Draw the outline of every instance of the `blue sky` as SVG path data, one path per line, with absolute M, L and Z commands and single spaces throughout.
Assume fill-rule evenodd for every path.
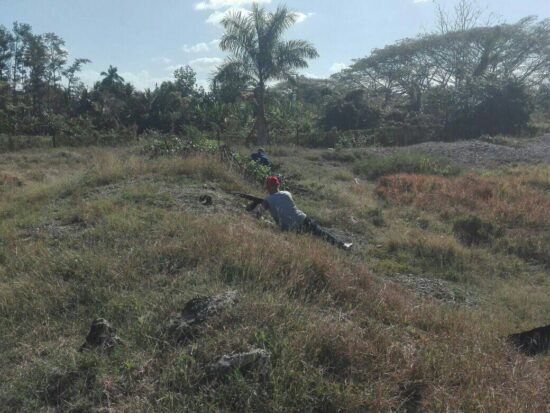
M 31 24 L 35 33 L 54 32 L 64 39 L 71 58 L 86 57 L 93 61 L 85 67 L 81 77 L 88 84 L 99 78 L 99 73 L 111 65 L 117 66 L 122 76 L 140 89 L 153 86 L 172 77 L 173 70 L 181 65 L 189 64 L 197 71 L 199 82 L 205 86 L 214 69 L 226 55 L 217 48 L 217 41 L 223 33 L 219 20 L 229 9 L 250 9 L 251 0 L 0 0 L 0 24 L 9 27 L 16 21 Z M 310 77 L 326 77 L 349 64 L 352 59 L 366 56 L 373 48 L 379 48 L 403 38 L 434 29 L 435 17 L 435 3 L 430 0 L 288 0 L 283 3 L 299 14 L 299 22 L 287 32 L 286 38 L 307 39 L 317 47 L 320 57 L 310 62 L 310 67 L 302 72 Z M 498 21 L 514 22 L 527 15 L 537 15 L 541 18 L 550 18 L 550 0 L 477 0 L 477 7 Z M 442 0 L 437 3 L 450 12 L 457 0 Z M 276 0 L 259 0 L 267 9 L 274 9 L 280 2 Z

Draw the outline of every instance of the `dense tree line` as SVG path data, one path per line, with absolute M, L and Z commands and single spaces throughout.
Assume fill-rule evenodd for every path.
M 527 17 L 514 24 L 503 24 L 486 27 L 468 27 L 462 24 L 459 29 L 443 24 L 444 30 L 438 33 L 425 34 L 413 39 L 407 39 L 374 51 L 367 57 L 355 60 L 351 67 L 334 76 L 334 80 L 349 90 L 362 90 L 369 94 L 368 105 L 364 102 L 346 107 L 349 97 L 344 96 L 327 109 L 327 126 L 341 126 L 342 116 L 331 120 L 334 111 L 340 111 L 343 117 L 349 118 L 342 127 L 361 128 L 365 122 L 353 112 L 375 112 L 370 118 L 379 116 L 377 110 L 389 115 L 390 119 L 403 121 L 424 117 L 427 125 L 441 136 L 450 139 L 469 138 L 485 134 L 516 134 L 525 129 L 535 102 L 547 90 L 550 77 L 550 19 L 539 21 L 534 17 Z
M 527 17 L 513 24 L 482 24 L 468 1 L 462 1 L 453 18 L 440 12 L 437 32 L 423 34 L 374 51 L 328 79 L 308 79 L 297 75 L 295 69 L 307 67 L 307 60 L 318 56 L 315 47 L 303 40 L 282 40 L 282 34 L 297 18 L 283 6 L 270 13 L 255 5 L 249 15 L 232 13 L 221 22 L 226 30 L 219 47 L 231 53 L 225 63 L 214 73 L 208 90 L 198 87 L 195 72 L 189 66 L 176 69 L 172 80 L 142 91 L 137 90 L 120 75 L 116 67 L 109 66 L 93 86 L 84 86 L 78 74 L 90 60 L 80 57 L 69 62 L 65 41 L 54 33 L 34 34 L 30 25 L 16 22 L 10 29 L 0 26 L 0 134 L 42 134 L 57 137 L 91 135 L 105 132 L 132 137 L 148 130 L 178 134 L 203 133 L 250 142 L 282 141 L 313 144 L 334 144 L 348 131 L 359 131 L 361 136 L 386 144 L 415 142 L 432 139 L 465 139 L 487 134 L 519 134 L 531 130 L 550 130 L 547 120 L 550 109 L 550 21 Z M 273 79 L 280 82 L 267 87 Z
M 148 129 L 178 133 L 191 126 L 205 130 L 215 129 L 218 118 L 214 116 L 217 97 L 217 92 L 207 93 L 196 84 L 196 73 L 189 67 L 182 67 L 175 70 L 173 80 L 161 83 L 152 90 L 138 91 L 119 74 L 117 68 L 112 66 L 101 73 L 102 79 L 90 87 L 86 87 L 79 78 L 79 74 L 85 64 L 91 61 L 85 58 L 78 58 L 71 62 L 68 61 L 68 52 L 62 39 L 54 33 L 34 34 L 30 25 L 15 22 L 11 31 L 0 25 L 0 133 L 13 134 L 43 134 L 55 136 L 107 131 L 131 131 L 135 134 Z

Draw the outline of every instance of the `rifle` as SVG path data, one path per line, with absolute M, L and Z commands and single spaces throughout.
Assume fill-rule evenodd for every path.
M 244 193 L 238 192 L 232 192 L 232 194 L 248 200 L 252 201 L 246 208 L 247 211 L 252 211 L 260 204 L 264 201 L 264 199 L 256 196 Z

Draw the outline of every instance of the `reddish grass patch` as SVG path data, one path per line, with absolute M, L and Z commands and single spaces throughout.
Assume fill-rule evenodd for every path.
M 444 178 L 438 176 L 399 174 L 381 178 L 375 192 L 381 197 L 400 204 L 413 204 L 430 210 L 460 213 L 476 213 L 491 221 L 495 221 L 508 226 L 529 226 L 541 228 L 546 228 L 550 226 L 550 197 L 531 188 L 522 177 L 513 176 L 483 177 L 472 174 L 454 178 Z

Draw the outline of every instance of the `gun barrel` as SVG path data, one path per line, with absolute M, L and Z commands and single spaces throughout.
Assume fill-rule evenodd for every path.
M 263 198 L 257 197 L 256 196 L 244 193 L 237 192 L 233 192 L 233 194 L 242 198 L 256 202 L 260 203 L 263 202 Z

